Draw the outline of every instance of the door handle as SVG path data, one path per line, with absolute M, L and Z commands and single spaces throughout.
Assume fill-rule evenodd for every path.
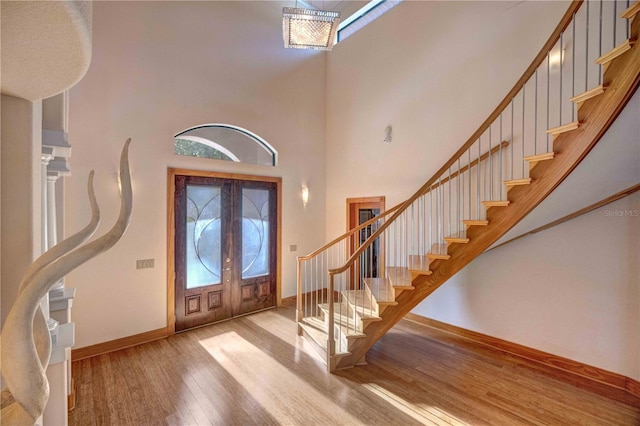
M 231 269 L 231 267 L 229 266 L 223 269 L 226 271 L 230 271 Z

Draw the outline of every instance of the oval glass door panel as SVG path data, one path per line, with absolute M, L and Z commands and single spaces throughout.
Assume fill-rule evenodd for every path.
M 267 275 L 269 274 L 269 219 L 269 191 L 261 189 L 252 189 L 242 188 L 242 279 Z
M 221 261 L 222 257 L 221 250 L 222 231 L 221 226 L 221 187 L 188 185 L 187 190 L 185 251 L 186 255 L 186 288 L 189 289 L 221 283 Z

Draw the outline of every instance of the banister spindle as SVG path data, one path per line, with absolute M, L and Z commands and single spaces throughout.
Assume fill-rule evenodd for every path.
M 510 179 L 514 179 L 514 147 L 515 143 L 514 132 L 514 99 L 512 98 L 510 103 L 511 105 L 511 140 L 510 149 L 511 153 L 510 168 L 511 168 Z
M 603 4 L 603 0 L 600 0 L 599 3 L 599 53 L 598 57 L 602 56 L 602 22 Z M 603 66 L 601 64 L 599 67 L 598 84 L 602 83 Z
M 559 53 L 560 55 L 560 63 L 559 86 L 559 126 L 563 125 L 562 124 L 563 100 L 563 45 L 563 36 L 564 32 L 561 32 L 560 37 Z
M 468 154 L 468 162 L 467 166 L 468 180 L 468 189 L 469 187 L 468 196 L 468 218 L 472 220 L 472 201 L 471 194 L 472 190 L 471 189 L 472 185 L 471 176 L 471 151 L 472 147 L 468 147 L 470 148 L 467 150 Z
M 614 0 L 613 3 L 613 46 L 611 47 L 615 48 L 617 44 L 617 30 L 616 26 L 617 22 L 617 0 Z
M 572 97 L 574 97 L 576 93 L 575 92 L 575 63 L 576 41 L 575 25 L 576 21 L 576 14 L 574 11 L 572 21 Z M 572 105 L 572 122 L 575 121 L 575 116 L 577 105 Z M 547 135 L 547 152 L 549 152 L 549 135 Z M 548 127 L 548 120 L 547 122 L 547 129 Z
M 498 187 L 500 195 L 498 200 L 503 200 L 502 196 L 503 168 L 503 155 L 502 151 L 503 133 L 503 112 L 500 112 L 500 120 L 499 143 L 499 174 Z
M 584 89 L 585 93 L 588 89 L 589 59 L 589 17 L 590 1 L 588 0 L 586 2 L 585 37 L 585 85 Z
M 457 172 L 457 184 L 456 188 L 457 190 L 456 205 L 457 209 L 456 222 L 456 233 L 459 234 L 460 232 L 461 216 L 461 200 L 463 200 L 463 188 L 462 186 L 464 181 L 462 178 L 460 171 L 461 167 L 460 166 L 460 157 L 458 157 L 457 162 L 458 167 Z
M 492 149 L 492 125 L 490 125 L 489 128 L 489 153 L 488 157 L 489 163 L 489 200 L 492 201 L 493 199 L 493 172 Z
M 476 208 L 477 206 L 476 215 L 476 219 L 480 219 L 481 215 L 480 214 L 481 183 L 481 177 L 480 173 L 481 165 L 481 136 L 478 139 L 478 157 L 476 167 L 477 165 L 477 174 L 476 172 L 477 179 L 476 192 L 477 190 L 476 197 Z
M 626 32 L 626 39 L 629 39 L 630 35 L 630 33 L 631 19 L 627 19 Z M 630 0 L 627 0 L 626 5 L 627 9 L 629 8 L 630 4 Z
M 521 165 L 521 170 L 522 178 L 526 177 L 525 176 L 525 159 L 524 161 L 525 153 L 525 106 L 526 96 L 525 98 L 526 90 L 526 82 L 522 89 L 522 123 L 521 130 L 522 128 L 521 135 L 521 154 L 522 158 Z
M 550 82 L 551 78 L 550 71 L 550 55 L 548 51 L 547 56 L 547 81 L 546 112 L 546 129 L 550 129 Z M 550 134 L 546 133 L 547 152 L 549 152 L 550 140 Z
M 451 233 L 451 182 L 451 165 L 448 170 L 448 179 L 447 183 L 448 187 L 448 217 L 447 226 L 448 232 L 447 232 L 450 237 Z
M 411 206 L 411 253 L 415 254 L 416 253 L 415 238 L 414 220 L 413 216 L 414 212 L 415 203 L 412 203 Z
M 538 69 L 536 69 L 535 72 L 535 86 L 534 109 L 534 155 L 537 154 L 537 141 L 538 119 Z
M 433 197 L 432 192 L 433 192 L 432 188 L 429 188 L 429 213 L 430 211 L 429 218 L 429 246 L 430 248 L 433 244 L 433 230 L 432 232 L 433 224 Z

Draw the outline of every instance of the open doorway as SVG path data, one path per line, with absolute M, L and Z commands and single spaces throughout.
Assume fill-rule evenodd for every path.
M 385 210 L 385 196 L 379 196 L 375 197 L 347 198 L 347 230 L 351 230 L 379 215 Z M 383 257 L 379 238 L 372 245 L 367 248 L 360 257 L 360 260 L 351 271 L 352 277 L 351 281 L 357 289 L 360 287 L 359 278 L 378 278 L 383 265 L 381 265 Z M 374 223 L 366 226 L 353 235 L 349 243 L 349 249 L 350 253 L 354 253 L 377 229 L 377 225 Z

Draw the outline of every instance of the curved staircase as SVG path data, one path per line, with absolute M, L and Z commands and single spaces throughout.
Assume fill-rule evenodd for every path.
M 409 199 L 343 235 L 309 255 L 298 258 L 298 283 L 297 310 L 298 332 L 310 340 L 326 360 L 329 371 L 365 363 L 365 354 L 373 344 L 418 304 L 496 241 L 540 203 L 583 159 L 615 120 L 640 83 L 640 49 L 636 43 L 640 29 L 640 1 L 608 20 L 602 20 L 602 3 L 574 1 L 549 39 L 526 72 L 489 117 L 452 158 Z M 609 52 L 601 52 L 603 46 L 614 46 Z

